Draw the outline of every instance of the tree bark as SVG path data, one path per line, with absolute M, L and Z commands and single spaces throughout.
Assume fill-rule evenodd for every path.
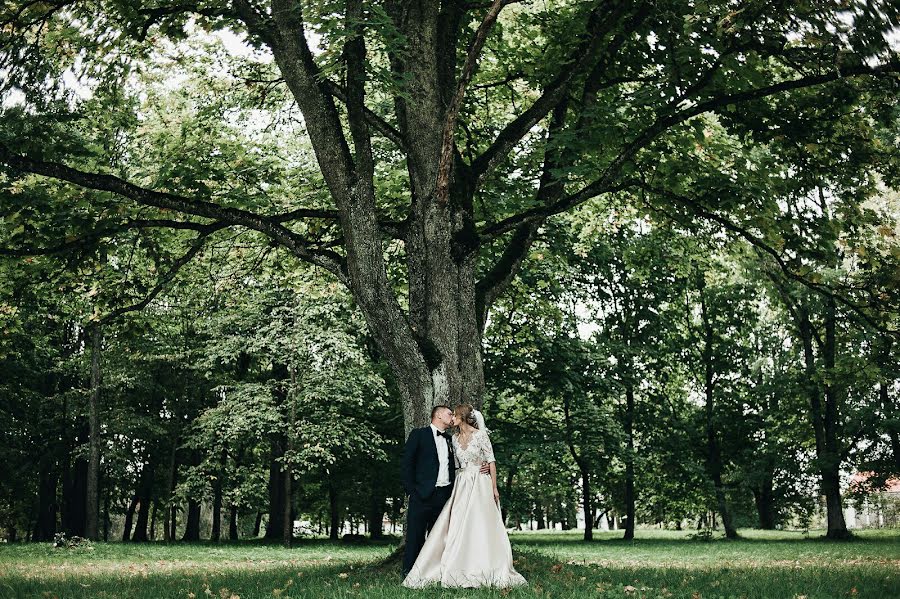
M 100 465 L 100 397 L 101 375 L 101 359 L 103 339 L 103 332 L 102 325 L 98 323 L 93 326 L 91 333 L 91 368 L 89 406 L 89 455 L 87 476 L 85 528 L 85 536 L 92 540 L 98 540 L 99 501 L 100 491 L 99 487 Z

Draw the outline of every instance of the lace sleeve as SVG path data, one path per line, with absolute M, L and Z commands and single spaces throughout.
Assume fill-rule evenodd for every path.
M 495 462 L 495 458 L 489 436 L 487 432 L 482 431 L 480 435 L 479 434 L 482 453 L 483 460 L 488 463 Z

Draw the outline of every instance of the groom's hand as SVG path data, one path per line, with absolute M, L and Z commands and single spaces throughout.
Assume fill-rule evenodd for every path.
M 480 473 L 490 475 L 490 464 L 486 462 L 483 462 L 480 469 Z

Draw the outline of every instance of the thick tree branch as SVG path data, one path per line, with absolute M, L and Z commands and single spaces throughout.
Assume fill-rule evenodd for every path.
M 467 52 L 466 58 L 459 77 L 454 95 L 452 97 L 444 118 L 436 187 L 436 197 L 438 202 L 446 203 L 449 198 L 450 177 L 451 169 L 454 163 L 454 146 L 456 125 L 460 109 L 465 95 L 466 89 L 474 74 L 477 63 L 488 34 L 496 21 L 500 11 L 504 5 L 504 0 L 493 0 L 492 4 L 477 30 Z
M 536 124 L 542 120 L 565 95 L 572 80 L 587 64 L 590 69 L 591 57 L 599 57 L 604 46 L 602 43 L 605 38 L 618 24 L 625 12 L 625 3 L 620 3 L 608 14 L 601 14 L 603 6 L 591 12 L 588 21 L 588 38 L 576 47 L 569 59 L 566 67 L 544 90 L 541 96 L 525 111 L 504 127 L 489 146 L 472 164 L 472 171 L 480 183 L 493 168 L 502 161 Z M 647 14 L 645 4 L 641 2 L 636 13 L 626 26 L 621 36 L 625 36 L 634 31 Z
M 498 297 L 505 291 L 516 275 L 537 236 L 538 229 L 545 220 L 538 219 L 518 226 L 499 259 L 480 281 L 476 285 L 476 301 L 479 312 L 480 324 L 483 328 L 489 310 Z M 545 143 L 545 153 L 539 186 L 536 196 L 539 203 L 543 205 L 552 204 L 563 192 L 562 182 L 553 174 L 566 153 L 565 149 L 554 141 L 564 128 L 569 105 L 569 101 L 563 100 L 554 108 Z
M 400 151 L 406 153 L 408 149 L 401 133 L 394 127 L 384 119 L 370 109 L 364 107 L 364 114 L 366 121 L 373 129 L 377 131 L 383 136 L 395 144 Z M 329 92 L 337 99 L 346 105 L 348 101 L 346 91 L 342 86 L 330 80 L 324 82 Z
M 598 195 L 623 189 L 623 185 L 613 185 L 623 166 L 670 127 L 706 112 L 710 112 L 727 106 L 764 98 L 788 91 L 811 87 L 853 76 L 875 76 L 900 73 L 900 62 L 891 62 L 876 66 L 858 65 L 827 73 L 798 78 L 759 88 L 721 95 L 680 111 L 660 117 L 645 129 L 616 156 L 605 168 L 598 179 L 576 192 L 561 199 L 553 205 L 538 207 L 509 217 L 484 228 L 480 233 L 483 237 L 492 238 L 515 229 L 518 225 L 565 211 Z
M 113 236 L 125 230 L 147 228 L 166 228 L 203 231 L 207 229 L 210 225 L 202 223 L 164 219 L 130 219 L 121 223 L 96 229 L 83 236 L 52 246 L 22 246 L 14 248 L 0 248 L 0 256 L 23 257 L 31 256 L 64 254 L 79 249 L 88 249 L 97 241 L 105 237 Z
M 300 259 L 322 267 L 345 281 L 345 275 L 341 258 L 337 253 L 310 248 L 305 239 L 269 218 L 249 211 L 223 206 L 207 201 L 191 199 L 169 193 L 146 189 L 114 176 L 100 173 L 91 173 L 72 168 L 62 164 L 36 160 L 13 153 L 4 145 L 0 143 L 0 162 L 20 171 L 41 175 L 69 182 L 89 189 L 111 192 L 129 199 L 139 204 L 217 220 L 225 225 L 239 225 L 263 233 L 290 250 Z

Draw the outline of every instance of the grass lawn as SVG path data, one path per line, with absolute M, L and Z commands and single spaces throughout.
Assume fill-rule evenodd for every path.
M 724 598 L 900 598 L 900 531 L 869 531 L 858 533 L 854 541 L 834 543 L 792 532 L 741 531 L 741 541 L 694 541 L 682 532 L 643 530 L 634 542 L 621 541 L 618 534 L 600 533 L 594 543 L 584 544 L 577 533 L 519 533 L 512 535 L 517 568 L 531 583 L 527 588 L 508 590 L 442 590 L 410 591 L 400 587 L 400 573 L 372 567 L 392 550 L 393 544 L 347 545 L 320 540 L 301 541 L 291 550 L 250 541 L 231 544 L 95 544 L 93 549 L 54 549 L 48 544 L 0 545 L 0 597 L 75 598 L 90 597 L 181 598 L 362 597 L 384 598 L 415 597 L 598 597 L 711 599 Z

